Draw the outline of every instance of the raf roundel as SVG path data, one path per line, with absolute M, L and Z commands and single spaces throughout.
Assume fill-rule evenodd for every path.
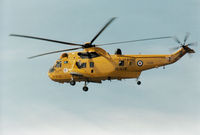
M 68 70 L 69 69 L 65 68 L 63 70 L 64 73 L 68 72 Z
M 143 61 L 139 60 L 138 62 L 137 60 L 137 64 L 140 68 L 143 64 Z

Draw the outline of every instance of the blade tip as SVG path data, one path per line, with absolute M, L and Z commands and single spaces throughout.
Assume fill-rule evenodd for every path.
M 33 56 L 29 57 L 27 57 L 27 59 L 31 59 L 35 57 Z

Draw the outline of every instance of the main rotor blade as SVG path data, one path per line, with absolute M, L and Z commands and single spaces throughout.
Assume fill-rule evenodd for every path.
M 173 38 L 170 36 L 165 36 L 167 37 L 163 37 L 149 38 L 144 39 L 134 40 L 127 41 L 115 42 L 110 43 L 95 45 L 98 46 L 108 45 L 119 44 L 127 43 L 134 42 L 144 41 L 151 40 L 156 40 L 160 39 Z
M 21 37 L 25 38 L 29 38 L 34 39 L 47 41 L 52 42 L 63 44 L 75 46 L 83 46 L 83 44 L 79 44 L 67 42 L 60 41 L 54 40 L 43 38 L 31 36 L 23 35 L 14 34 L 10 34 L 10 36 Z
M 112 23 L 112 21 L 113 21 L 117 18 L 115 17 L 114 17 L 110 19 L 105 25 L 96 35 L 91 41 L 90 44 L 92 44 L 96 39 L 108 26 L 108 25 Z
M 67 49 L 55 51 L 50 52 L 37 55 L 29 57 L 27 58 L 30 59 L 37 57 L 46 55 L 56 53 L 67 51 L 77 50 L 78 49 L 82 49 L 82 47 L 78 47 L 78 48 Z

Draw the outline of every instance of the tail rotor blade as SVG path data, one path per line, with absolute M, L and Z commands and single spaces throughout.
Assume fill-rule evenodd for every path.
M 183 44 L 181 43 L 179 39 L 175 36 L 173 38 L 176 42 L 180 44 L 180 46 L 176 47 L 175 47 L 169 50 L 176 50 L 183 47 L 184 48 L 190 46 L 196 46 L 197 44 L 197 42 L 193 42 L 188 44 L 186 44 L 186 42 L 188 39 L 190 35 L 190 34 L 191 33 L 187 32 L 184 38 Z M 188 53 L 194 53 L 194 50 L 190 49 L 192 50 Z
M 188 53 L 189 58 L 192 58 L 194 56 L 190 53 Z
M 169 49 L 171 50 L 169 51 L 174 51 L 180 48 L 181 47 L 174 47 Z
M 178 44 L 182 45 L 182 44 L 179 39 L 175 36 L 173 38 Z
M 194 43 L 190 43 L 186 46 L 197 46 L 198 44 L 198 42 L 192 42 Z
M 184 46 L 186 42 L 190 35 L 190 34 L 191 33 L 187 32 L 184 39 Z

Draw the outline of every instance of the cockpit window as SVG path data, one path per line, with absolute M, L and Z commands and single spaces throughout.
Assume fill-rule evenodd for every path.
M 86 63 L 76 62 L 76 66 L 80 69 L 82 68 L 86 68 Z
M 64 61 L 64 64 L 67 64 L 68 62 L 69 61 Z
M 78 55 L 83 59 L 89 59 L 101 56 L 95 52 L 79 52 Z
M 124 61 L 120 60 L 119 62 L 119 66 L 124 66 Z
M 49 69 L 49 73 L 54 72 L 55 68 L 54 70 L 54 67 L 52 67 Z
M 60 68 L 61 66 L 61 61 L 57 61 L 55 67 L 56 67 Z
M 90 67 L 93 68 L 94 66 L 94 62 L 90 62 Z

